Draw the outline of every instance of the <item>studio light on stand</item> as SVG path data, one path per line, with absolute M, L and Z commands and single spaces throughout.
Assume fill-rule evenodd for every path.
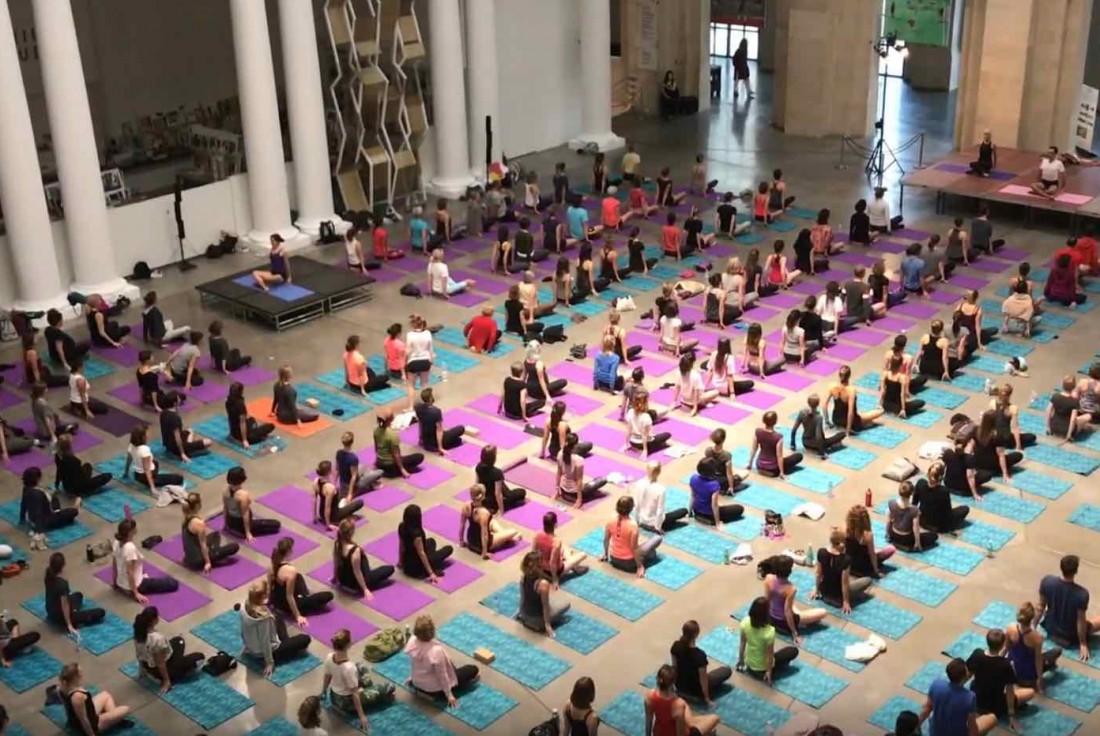
M 877 134 L 877 142 L 867 156 L 864 169 L 869 179 L 875 177 L 877 187 L 881 186 L 885 172 L 894 165 L 901 167 L 894 151 L 885 140 L 885 122 L 887 103 L 887 84 L 888 76 L 884 71 L 879 73 L 882 79 L 880 116 L 874 125 Z M 909 57 L 909 50 L 904 40 L 898 38 L 896 33 L 891 33 L 872 43 L 873 50 L 883 60 L 888 59 L 891 53 L 899 53 L 903 59 Z

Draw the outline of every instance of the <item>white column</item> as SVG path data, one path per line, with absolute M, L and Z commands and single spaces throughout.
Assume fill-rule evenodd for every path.
M 66 292 L 61 283 L 36 151 L 34 136 L 7 0 L 0 0 L 0 89 L 5 90 L 0 96 L 0 201 L 3 205 L 8 244 L 17 287 L 15 307 L 27 311 L 40 311 L 65 303 Z
M 230 0 L 236 69 L 247 167 L 252 220 L 252 229 L 246 237 L 250 244 L 260 249 L 270 248 L 270 235 L 277 232 L 293 244 L 303 239 L 291 222 L 288 189 L 266 10 L 264 0 Z
M 346 229 L 334 212 L 329 155 L 315 23 L 311 3 L 300 0 L 279 0 L 279 20 L 282 45 L 283 65 L 299 218 L 296 224 L 301 230 L 313 236 L 318 235 L 321 221 L 331 220 L 340 233 Z
M 436 164 L 436 174 L 427 187 L 433 194 L 456 199 L 475 181 L 470 174 L 467 133 L 467 112 L 463 65 L 460 10 L 458 0 L 431 0 L 429 7 L 429 49 L 433 105 Z
M 35 29 L 53 150 L 57 167 L 64 211 L 68 245 L 73 268 L 73 290 L 110 296 L 137 290 L 120 277 L 112 243 L 96 142 L 72 9 L 70 0 L 33 0 Z M 36 175 L 32 182 L 25 182 L 23 186 L 38 185 Z
M 484 177 L 486 154 L 485 120 L 488 115 L 492 120 L 493 143 L 491 152 L 493 162 L 500 159 L 503 122 L 500 112 L 496 29 L 494 0 L 466 0 L 466 18 L 467 82 L 469 93 L 469 121 L 470 167 L 475 176 Z
M 610 8 L 608 0 L 576 0 L 580 7 L 579 17 L 580 27 L 580 62 L 577 69 L 582 70 L 582 133 L 569 143 L 572 149 L 583 149 L 594 146 L 601 152 L 623 147 L 625 143 L 624 139 L 614 134 L 611 127 Z

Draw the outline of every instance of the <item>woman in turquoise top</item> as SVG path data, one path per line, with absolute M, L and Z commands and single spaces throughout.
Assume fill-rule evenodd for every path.
M 431 227 L 429 223 L 423 216 L 423 209 L 417 206 L 413 211 L 410 221 L 410 240 L 412 248 L 426 254 L 430 244 L 430 239 Z

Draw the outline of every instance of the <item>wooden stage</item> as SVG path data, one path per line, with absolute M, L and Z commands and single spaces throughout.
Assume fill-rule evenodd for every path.
M 999 147 L 997 151 L 997 167 L 990 177 L 980 177 L 966 173 L 970 162 L 977 159 L 977 146 L 966 151 L 952 154 L 934 164 L 906 175 L 901 180 L 901 205 L 903 205 L 906 186 L 936 191 L 936 212 L 945 212 L 947 198 L 951 196 L 1025 207 L 1029 223 L 1035 210 L 1062 213 L 1069 216 L 1072 229 L 1076 230 L 1080 218 L 1100 217 L 1100 166 L 1066 165 L 1066 187 L 1056 200 L 1052 200 L 1024 192 L 1019 187 L 1029 190 L 1032 183 L 1037 182 L 1040 153 Z

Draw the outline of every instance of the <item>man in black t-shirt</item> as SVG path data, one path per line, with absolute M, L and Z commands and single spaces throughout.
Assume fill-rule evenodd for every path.
M 212 440 L 199 437 L 189 428 L 185 428 L 182 419 L 177 410 L 178 402 L 177 394 L 167 394 L 168 399 L 160 414 L 160 427 L 162 443 L 168 454 L 185 462 L 189 462 L 192 457 L 207 454 Z
M 715 230 L 718 235 L 733 237 L 747 231 L 751 226 L 751 222 L 737 223 L 737 207 L 733 204 L 735 195 L 731 192 L 726 192 L 723 197 L 723 201 L 717 208 L 716 225 Z
M 90 343 L 86 342 L 79 343 L 64 331 L 60 326 L 63 320 L 62 314 L 57 309 L 50 309 L 47 313 L 47 326 L 44 333 L 51 362 L 68 368 L 72 361 L 86 356 L 90 349 Z
M 545 405 L 545 400 L 537 399 L 527 400 L 527 383 L 522 379 L 523 373 L 523 363 L 512 363 L 510 374 L 504 381 L 502 394 L 498 408 L 498 414 L 503 414 L 510 419 L 521 419 L 525 422 Z
M 1016 676 L 1011 662 L 1001 654 L 1004 648 L 1006 637 L 1001 629 L 991 629 L 986 636 L 988 652 L 976 648 L 967 661 L 967 667 L 973 677 L 970 688 L 976 697 L 979 733 L 986 733 L 994 727 L 998 719 L 1007 717 L 1013 730 L 1021 732 L 1015 716 L 1019 706 L 1034 697 L 1034 689 L 1016 687 Z
M 462 424 L 448 429 L 443 429 L 443 412 L 434 404 L 434 390 L 429 387 L 421 390 L 421 402 L 414 407 L 415 413 L 419 427 L 419 442 L 421 447 L 428 451 L 444 455 L 446 450 L 454 449 L 462 444 L 462 439 L 466 429 Z

